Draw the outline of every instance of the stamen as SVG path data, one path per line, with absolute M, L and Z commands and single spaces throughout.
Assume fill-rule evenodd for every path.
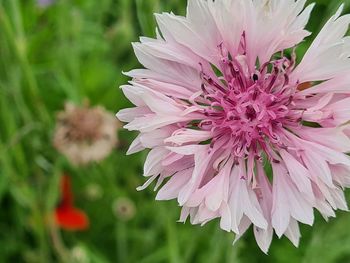
M 201 88 L 204 94 L 209 94 L 209 93 L 206 89 L 205 85 L 202 83 L 201 86 Z
M 229 96 L 225 95 L 224 98 L 225 101 L 229 102 L 232 106 L 236 106 L 237 105 L 235 101 L 232 100 Z
M 223 147 L 231 151 L 234 158 L 245 158 L 251 154 L 255 159 L 262 162 L 262 152 L 265 152 L 269 160 L 277 162 L 278 158 L 273 150 L 284 146 L 281 142 L 281 130 L 284 126 L 288 127 L 300 125 L 301 117 L 302 112 L 293 110 L 292 105 L 297 87 L 293 86 L 289 84 L 289 73 L 287 69 L 291 66 L 292 61 L 285 57 L 277 60 L 264 63 L 261 67 L 251 72 L 244 63 L 245 59 L 240 55 L 239 59 L 233 57 L 224 49 L 223 45 L 219 45 L 222 51 L 221 68 L 223 71 L 219 82 L 216 81 L 208 74 L 201 72 L 201 77 L 203 81 L 201 88 L 205 98 L 208 102 L 204 107 L 203 115 L 207 118 L 198 124 L 198 128 L 209 131 L 212 131 L 215 135 L 210 144 L 210 148 L 213 148 L 215 143 L 222 139 L 227 140 Z M 245 35 L 242 35 L 242 44 L 245 44 Z
M 274 71 L 272 75 L 272 78 L 267 88 L 266 89 L 267 92 L 270 92 L 277 79 L 277 78 L 279 71 L 277 67 L 274 67 Z
M 227 93 L 227 90 L 226 90 L 217 83 L 211 78 L 210 77 L 208 78 L 204 75 L 203 77 L 206 82 L 211 86 L 213 86 L 219 90 L 223 93 L 225 93 L 223 94 Z

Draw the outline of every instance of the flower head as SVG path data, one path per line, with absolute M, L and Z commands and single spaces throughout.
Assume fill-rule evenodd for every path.
M 158 200 L 177 199 L 182 208 L 180 220 L 184 222 L 189 216 L 192 224 L 202 224 L 219 217 L 221 229 L 235 233 L 237 240 L 252 224 L 257 242 L 263 251 L 267 253 L 274 232 L 280 237 L 285 234 L 297 247 L 300 236 L 298 221 L 312 226 L 314 219 L 313 209 L 317 209 L 325 218 L 334 217 L 334 209 L 348 210 L 342 188 L 350 186 L 350 159 L 345 153 L 350 152 L 350 130 L 347 124 L 350 114 L 350 58 L 350 39 L 345 37 L 350 21 L 350 15 L 340 16 L 343 7 L 327 22 L 297 66 L 294 48 L 310 33 L 304 29 L 314 4 L 304 7 L 307 0 L 189 0 L 186 18 L 167 13 L 156 15 L 158 26 L 157 39 L 141 38 L 141 43 L 133 43 L 137 58 L 146 69 L 133 70 L 125 74 L 133 78 L 129 85 L 122 86 L 123 93 L 137 107 L 121 110 L 117 115 L 120 120 L 128 123 L 124 128 L 140 132 L 127 153 L 133 153 L 147 148 L 151 149 L 144 164 L 144 176 L 150 178 L 141 189 L 157 179 Z M 271 176 L 266 174 L 265 169 L 273 170 Z
M 113 149 L 118 142 L 117 134 L 116 133 L 119 125 L 118 123 L 111 114 L 101 107 L 90 108 L 87 106 L 79 107 L 67 102 L 65 111 L 58 113 L 57 124 L 54 139 L 54 144 L 56 148 L 70 160 L 73 164 L 82 165 L 95 161 L 99 161 L 105 158 Z

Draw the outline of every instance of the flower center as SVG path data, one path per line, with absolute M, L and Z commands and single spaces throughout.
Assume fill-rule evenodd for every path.
M 297 85 L 290 85 L 288 76 L 294 63 L 285 57 L 265 64 L 251 73 L 246 63 L 246 58 L 243 54 L 234 58 L 229 57 L 222 59 L 221 66 L 222 76 L 218 77 L 215 76 L 211 77 L 202 70 L 202 77 L 203 81 L 202 88 L 204 96 L 208 103 L 204 110 L 204 116 L 206 117 L 198 126 L 203 130 L 209 130 L 214 133 L 214 137 L 212 141 L 212 145 L 219 139 L 223 138 L 227 140 L 226 147 L 232 149 L 236 157 L 243 157 L 248 154 L 252 153 L 257 156 L 261 157 L 260 152 L 262 151 L 266 152 L 268 156 L 272 157 L 268 145 L 279 147 L 283 146 L 280 137 L 282 127 L 295 126 L 300 122 L 300 113 L 294 112 L 292 108 L 294 95 L 297 90 Z
M 98 111 L 85 108 L 74 109 L 76 110 L 64 121 L 69 128 L 67 133 L 67 137 L 71 140 L 76 141 L 93 141 L 97 140 L 101 137 L 101 133 L 100 128 L 103 120 L 101 115 Z

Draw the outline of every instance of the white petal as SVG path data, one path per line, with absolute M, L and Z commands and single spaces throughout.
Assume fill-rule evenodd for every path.
M 269 227 L 265 230 L 257 227 L 252 228 L 254 229 L 255 240 L 256 239 L 258 245 L 262 251 L 266 254 L 268 253 L 269 248 L 272 241 L 273 235 L 273 230 L 271 226 L 267 226 Z
M 164 139 L 168 137 L 172 132 L 175 129 L 172 127 L 165 127 L 161 129 L 157 129 L 151 132 L 146 133 L 142 133 L 140 136 L 140 140 L 143 146 L 147 148 L 153 148 L 155 147 L 164 145 Z
M 229 184 L 232 186 L 231 193 L 228 204 L 230 208 L 231 214 L 231 228 L 234 233 L 239 234 L 239 227 L 241 220 L 243 216 L 243 206 L 242 201 L 240 201 L 241 196 L 240 195 L 240 187 L 237 182 L 237 178 L 239 178 L 239 170 L 236 166 L 235 168 L 234 166 L 230 179 L 233 182 Z
M 350 92 L 350 73 L 347 72 L 330 80 L 321 83 L 310 88 L 304 90 L 300 92 L 303 95 L 307 95 L 321 93 L 345 93 L 349 94 Z
M 299 245 L 299 241 L 301 236 L 298 223 L 295 219 L 291 219 L 290 222 L 290 223 L 284 235 L 288 237 L 288 239 L 292 242 L 295 247 L 298 247 Z
M 129 85 L 122 85 L 121 88 L 124 94 L 127 98 L 130 101 L 136 106 L 146 106 L 146 105 L 142 99 L 142 98 L 140 95 L 140 90 L 137 88 L 133 86 Z
M 189 208 L 185 206 L 183 206 L 181 210 L 180 220 L 179 218 L 178 222 L 180 222 L 185 223 L 188 216 L 189 216 L 190 212 L 190 208 Z
M 273 202 L 272 213 L 271 215 L 272 219 L 271 223 L 278 237 L 281 237 L 287 229 L 291 218 L 289 209 L 288 204 L 288 199 L 285 193 L 285 187 L 281 178 L 286 174 L 280 174 L 274 171 L 273 182 L 273 186 L 272 190 L 273 192 Z
M 331 164 L 342 164 L 346 166 L 350 166 L 350 157 L 345 154 L 327 147 L 322 145 L 306 141 L 303 141 L 306 150 L 308 150 L 313 153 L 317 153 L 318 157 L 321 156 L 321 159 L 326 160 Z
M 295 132 L 300 136 L 300 137 L 309 141 L 315 142 L 340 152 L 350 152 L 350 138 L 344 134 L 343 129 L 345 128 L 339 127 L 334 128 L 304 128 Z
M 308 170 L 290 154 L 285 150 L 281 150 L 280 152 L 281 156 L 285 163 L 289 173 L 291 179 L 301 193 L 305 194 L 305 198 L 306 196 L 311 202 L 314 198 L 314 197 L 310 180 L 310 175 Z
M 187 99 L 193 95 L 193 93 L 197 91 L 198 89 L 193 84 L 193 90 L 190 90 L 182 85 L 182 86 L 179 85 L 153 79 L 148 78 L 146 79 L 138 79 L 134 80 L 136 84 L 137 83 L 147 87 L 154 91 L 159 92 L 165 95 L 181 99 Z
M 233 226 L 236 231 L 242 216 L 242 212 L 249 218 L 252 223 L 260 228 L 265 229 L 267 228 L 267 222 L 263 215 L 255 194 L 251 188 L 247 184 L 245 169 L 243 162 L 241 161 L 240 167 L 234 166 L 231 177 L 233 181 L 232 182 L 233 187 L 229 204 L 231 208 L 231 213 L 233 220 L 232 219 Z
M 166 139 L 165 140 L 166 143 L 174 143 L 178 145 L 181 145 L 186 143 L 201 142 L 206 141 L 211 138 L 212 138 L 212 132 L 208 131 L 204 131 L 191 129 L 181 129 L 177 131 L 172 135 L 172 136 Z
M 153 149 L 152 149 L 149 153 L 145 161 L 144 168 L 144 176 L 149 177 L 147 176 L 157 175 L 161 172 L 163 168 L 161 164 L 163 159 L 167 154 L 169 152 L 166 148 L 162 147 L 158 147 Z
M 313 179 L 317 177 L 318 178 L 322 180 L 327 186 L 332 187 L 334 186 L 330 169 L 327 163 L 324 158 L 314 151 L 308 151 L 303 154 L 303 160 L 309 171 Z
M 336 189 L 330 189 L 330 191 L 334 201 L 335 201 L 337 208 L 344 211 L 348 211 L 349 210 L 347 204 L 346 199 L 344 193 L 345 192 L 341 189 L 334 188 Z
M 247 216 L 244 216 L 240 222 L 241 222 L 238 228 L 238 235 L 237 233 L 234 242 L 233 240 L 233 245 L 235 245 L 237 241 L 241 238 L 246 231 L 247 231 L 251 224 L 251 222 Z
M 349 51 L 347 48 L 349 40 L 345 38 L 343 38 L 347 31 L 350 21 L 350 15 L 339 17 L 343 7 L 341 6 L 333 17 L 328 21 L 314 41 L 304 56 L 303 60 L 301 62 L 293 72 L 290 77 L 291 81 L 298 81 L 301 83 L 309 81 L 313 81 L 326 80 L 335 77 L 340 74 L 344 73 L 350 69 Z
M 340 100 L 332 104 L 330 104 L 326 107 L 323 110 L 329 113 L 330 117 L 331 118 L 330 123 L 334 125 L 341 125 L 349 121 L 350 119 L 350 98 L 345 98 L 347 99 Z
M 190 196 L 198 187 L 201 181 L 202 177 L 203 177 L 208 166 L 209 162 L 211 158 L 211 153 L 208 153 L 207 147 L 203 148 L 204 150 L 197 152 L 194 157 L 195 157 L 195 161 L 194 168 L 191 179 L 182 189 L 180 192 L 178 200 L 180 205 L 182 205 L 187 202 Z
M 302 196 L 290 179 L 287 175 L 287 171 L 285 167 L 281 164 L 272 163 L 273 170 L 274 176 L 274 186 L 273 191 L 275 191 L 274 198 L 274 204 L 272 213 L 272 224 L 274 227 L 278 236 L 281 236 L 286 230 L 290 221 L 289 214 L 295 219 L 303 223 L 307 224 L 312 225 L 314 220 L 313 209 L 312 205 L 305 199 Z
M 131 144 L 127 152 L 127 155 L 130 155 L 136 153 L 145 149 L 145 148 L 141 143 L 140 139 L 140 135 L 138 135 Z
M 176 62 L 156 57 L 148 52 L 148 50 L 144 48 L 142 44 L 138 43 L 133 44 L 135 54 L 140 62 L 143 66 L 152 71 L 143 70 L 133 71 L 125 74 L 132 76 L 142 76 L 161 81 L 167 82 L 167 83 L 183 85 L 183 86 L 196 91 L 200 90 L 200 85 L 201 81 L 198 69 Z M 193 88 L 197 86 L 197 89 Z M 200 61 L 198 61 L 199 66 Z
M 232 231 L 231 230 L 231 213 L 228 204 L 225 202 L 223 202 L 220 209 L 221 218 L 220 223 L 220 228 L 228 232 Z
M 152 176 L 143 184 L 143 185 L 136 188 L 138 190 L 136 191 L 141 191 L 147 188 L 158 176 L 157 174 Z
M 236 54 L 238 51 L 238 49 L 243 30 L 244 19 L 243 18 L 243 12 L 238 12 L 236 11 L 242 9 L 242 5 L 240 1 L 228 1 L 208 1 L 209 7 L 211 12 L 224 43 L 230 54 Z
M 178 116 L 159 116 L 155 114 L 152 114 L 147 116 L 134 119 L 134 120 L 123 127 L 131 131 L 139 131 L 147 133 L 147 132 L 151 132 L 157 129 L 162 128 L 168 125 L 184 121 L 189 120 L 193 117 L 189 116 L 184 116 L 186 117 Z
M 116 116 L 120 121 L 125 122 L 129 122 L 133 121 L 136 118 L 138 118 L 150 113 L 149 109 L 146 107 L 137 107 L 133 108 L 129 108 L 120 110 L 116 115 Z
M 191 174 L 192 170 L 191 169 L 187 169 L 183 171 L 181 171 L 172 176 L 169 180 L 158 192 L 156 198 L 156 200 L 170 200 L 178 197 L 178 195 L 182 187 L 189 181 Z
M 177 42 L 182 45 L 190 49 L 199 56 L 215 64 L 218 64 L 218 46 L 220 42 L 216 36 L 218 35 L 218 30 L 213 30 L 214 24 L 210 15 L 206 7 L 206 1 L 191 0 L 189 3 L 189 7 L 193 12 L 191 11 L 192 16 L 191 17 L 193 20 L 186 19 L 170 14 L 165 13 L 156 15 L 157 22 L 162 32 L 165 31 Z M 201 22 L 201 26 L 197 21 L 202 18 L 206 21 Z M 199 9 L 192 9 L 192 5 L 197 5 Z M 193 17 L 198 14 L 197 20 Z M 196 28 L 200 26 L 202 28 Z
M 321 213 L 324 218 L 324 219 L 328 221 L 328 218 L 331 217 L 336 217 L 336 215 L 332 208 L 329 204 L 329 203 L 325 201 L 317 200 L 315 206 L 317 210 Z
M 138 90 L 137 96 L 139 96 L 141 100 L 143 100 L 145 104 L 146 105 L 155 113 L 167 115 L 175 115 L 180 113 L 184 108 L 184 107 L 176 104 L 174 100 L 173 100 L 161 93 L 154 91 L 151 90 L 147 87 L 139 83 L 135 82 L 129 82 L 134 85 L 133 86 L 134 88 Z

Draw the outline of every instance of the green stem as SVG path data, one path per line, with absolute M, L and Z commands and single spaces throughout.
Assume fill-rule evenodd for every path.
M 33 218 L 34 216 L 35 222 L 35 232 L 36 232 L 39 244 L 39 259 L 40 263 L 45 263 L 50 262 L 49 253 L 48 242 L 46 234 L 46 226 L 45 228 L 46 223 L 44 219 L 45 217 L 38 206 L 34 204 L 32 208 Z
M 169 215 L 168 217 L 167 215 L 167 236 L 168 244 L 169 258 L 171 263 L 178 263 L 182 262 L 180 259 L 179 253 L 179 249 L 177 237 L 175 232 L 174 223 Z
M 49 226 L 50 234 L 53 247 L 58 257 L 60 262 L 68 263 L 71 262 L 70 259 L 69 254 L 63 242 L 58 228 L 57 227 L 56 223 L 54 222 L 54 218 L 51 217 L 50 219 Z
M 20 7 L 17 0 L 10 0 L 11 13 L 13 18 L 16 31 L 14 31 L 11 25 L 9 18 L 4 10 L 2 6 L 0 6 L 0 21 L 3 25 L 6 33 L 14 48 L 17 58 L 20 63 L 29 91 L 30 95 L 32 98 L 32 105 L 36 106 L 35 110 L 38 115 L 46 123 L 50 123 L 50 117 L 48 113 L 45 109 L 45 106 L 39 94 L 40 94 L 36 79 L 29 63 L 27 55 L 27 47 L 26 38 L 24 32 L 22 20 L 20 11 Z
M 117 256 L 116 254 L 118 261 L 116 262 L 127 262 L 127 230 L 126 223 L 121 221 L 117 222 L 116 223 L 115 233 L 116 237 L 117 245 L 117 250 L 116 248 Z

